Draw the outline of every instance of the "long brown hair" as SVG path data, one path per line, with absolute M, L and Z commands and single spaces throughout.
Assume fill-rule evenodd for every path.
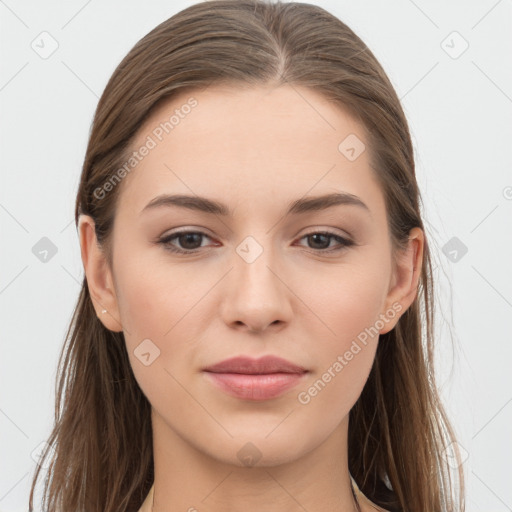
M 130 156 L 134 135 L 160 101 L 172 98 L 176 93 L 222 83 L 240 85 L 287 84 L 311 88 L 355 115 L 366 129 L 372 167 L 384 193 L 393 249 L 405 248 L 412 227 L 424 229 L 411 140 L 407 121 L 391 82 L 370 50 L 346 24 L 320 7 L 303 3 L 272 3 L 261 0 L 211 0 L 188 7 L 157 26 L 133 47 L 112 75 L 97 106 L 84 161 L 76 202 L 75 217 L 77 228 L 80 213 L 94 218 L 96 235 L 111 264 L 111 231 L 121 185 L 113 188 L 104 196 L 94 192 L 113 177 Z M 434 379 L 434 297 L 431 257 L 425 235 L 424 255 L 418 294 L 395 328 L 381 337 L 371 373 L 361 395 L 349 414 L 349 471 L 364 494 L 376 504 L 390 511 L 449 512 L 464 510 L 464 487 L 462 466 L 453 431 L 439 398 Z M 95 314 L 85 277 L 60 358 L 56 384 L 55 424 L 40 464 L 49 458 L 50 464 L 44 490 L 44 509 L 49 512 L 102 511 L 137 511 L 154 481 L 150 405 L 137 384 L 128 359 L 123 334 L 106 329 Z M 455 485 L 444 453 L 448 447 L 459 462 Z M 38 466 L 32 484 L 29 507 L 32 512 L 35 486 L 42 466 Z

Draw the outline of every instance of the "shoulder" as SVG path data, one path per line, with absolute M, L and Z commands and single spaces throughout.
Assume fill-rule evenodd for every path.
M 382 508 L 375 504 L 366 497 L 359 488 L 357 484 L 352 477 L 352 482 L 357 499 L 361 507 L 361 512 L 390 512 Z
M 383 508 L 382 508 L 375 504 L 367 498 L 362 493 L 358 495 L 359 503 L 361 506 L 361 512 L 389 512 L 389 511 Z
M 152 485 L 145 500 L 142 505 L 138 512 L 151 512 L 153 497 L 154 485 Z

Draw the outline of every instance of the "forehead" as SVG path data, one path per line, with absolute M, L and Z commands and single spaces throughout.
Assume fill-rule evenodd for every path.
M 329 154 L 338 156 L 338 143 L 349 133 L 355 134 L 362 140 L 366 139 L 365 128 L 343 107 L 335 104 L 316 91 L 300 86 L 245 86 L 210 86 L 205 90 L 193 90 L 189 92 L 182 92 L 170 99 L 162 101 L 140 128 L 134 146 L 141 144 L 149 134 L 157 144 L 187 141 L 188 145 L 194 143 L 204 150 L 211 150 L 219 144 L 230 149 L 232 157 L 236 149 L 243 149 L 245 153 L 253 147 L 249 154 L 263 157 L 274 148 L 273 157 L 278 151 L 285 157 L 290 150 L 294 153 L 318 159 L 318 154 L 328 149 Z M 302 141 L 315 142 L 303 145 Z M 217 158 L 223 156 L 217 152 Z
M 150 146 L 123 184 L 125 203 L 140 210 L 155 196 L 163 192 L 176 192 L 229 198 L 238 203 L 248 199 L 256 201 L 282 197 L 293 199 L 311 192 L 315 194 L 341 190 L 360 196 L 366 196 L 367 202 L 383 204 L 379 189 L 371 171 L 364 127 L 349 112 L 334 104 L 317 92 L 307 88 L 286 85 L 277 87 L 265 86 L 255 87 L 211 86 L 204 90 L 185 91 L 161 103 L 139 129 L 132 145 L 133 150 Z M 353 146 L 357 152 L 355 160 L 352 153 L 346 154 L 347 146 Z

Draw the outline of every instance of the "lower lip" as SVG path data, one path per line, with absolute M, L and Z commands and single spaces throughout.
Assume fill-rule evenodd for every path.
M 213 382 L 217 386 L 229 395 L 242 399 L 258 401 L 271 399 L 279 396 L 299 383 L 304 377 L 305 373 L 279 373 L 254 375 L 246 374 L 224 373 L 205 372 Z

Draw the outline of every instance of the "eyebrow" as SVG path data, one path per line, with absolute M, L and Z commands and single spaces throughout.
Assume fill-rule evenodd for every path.
M 233 212 L 226 204 L 204 197 L 178 194 L 172 195 L 166 194 L 162 194 L 151 200 L 143 209 L 140 213 L 160 207 L 166 207 L 175 206 L 201 212 L 228 217 L 233 217 Z M 356 206 L 370 213 L 370 209 L 359 197 L 349 193 L 343 192 L 316 196 L 310 196 L 299 199 L 289 203 L 286 215 L 293 215 L 324 210 L 335 206 L 344 205 Z

